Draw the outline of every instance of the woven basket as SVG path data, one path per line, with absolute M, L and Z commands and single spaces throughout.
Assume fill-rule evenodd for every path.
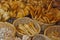
M 4 37 L 3 35 L 3 39 L 8 39 L 12 37 L 15 37 L 16 30 L 14 26 L 12 24 L 5 22 L 0 22 L 0 35 L 2 36 L 1 32 L 2 34 L 3 32 Z M 6 31 L 7 32 L 4 31 L 5 29 Z M 11 31 L 9 31 L 9 30 L 10 30 Z M 10 35 L 9 33 L 10 32 Z
M 14 26 L 14 25 L 11 24 L 7 22 L 5 22 L 6 26 L 8 27 L 13 31 L 12 35 L 15 36 L 16 32 L 16 30 Z
M 52 40 L 46 36 L 45 36 L 41 34 L 37 34 L 39 35 L 35 35 L 32 39 L 33 40 Z
M 43 31 L 50 26 L 54 25 L 54 23 L 52 24 L 48 24 L 40 22 L 39 23 L 41 27 L 41 31 Z
M 5 27 L 13 31 L 12 35 L 15 36 L 16 31 L 15 27 L 11 24 L 6 22 L 0 22 L 0 28 L 4 28 Z
M 20 18 L 14 21 L 13 24 L 16 28 L 19 24 L 27 24 L 31 22 L 35 25 L 36 30 L 38 30 L 37 34 L 40 33 L 40 29 L 41 31 L 40 26 L 37 21 L 31 19 L 27 17 L 23 17 L 25 18 Z M 17 29 L 17 33 L 21 35 L 25 35 L 21 33 L 20 33 Z M 32 36 L 34 35 L 30 35 L 28 36 Z M 26 33 L 26 35 L 27 35 L 27 34 Z
M 60 25 L 53 25 L 55 26 L 51 26 L 47 28 L 44 32 L 44 36 L 45 35 L 49 37 L 53 40 L 60 40 Z

